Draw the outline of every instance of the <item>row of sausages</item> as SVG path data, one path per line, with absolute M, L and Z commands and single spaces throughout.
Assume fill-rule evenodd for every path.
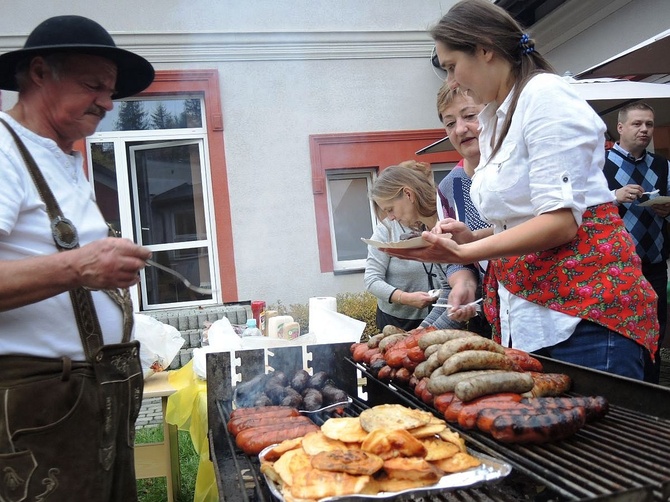
M 450 422 L 465 428 L 477 428 L 502 442 L 539 443 L 566 438 L 578 431 L 586 422 L 603 416 L 608 410 L 607 401 L 601 397 L 565 398 L 560 396 L 569 391 L 572 382 L 566 374 L 544 373 L 540 361 L 523 351 L 503 347 L 490 340 L 464 330 L 434 330 L 429 328 L 414 330 L 408 333 L 381 334 L 366 343 L 352 345 L 351 349 L 354 361 L 365 363 L 382 380 L 389 379 L 401 384 L 407 384 L 422 401 L 433 406 Z
M 301 437 L 320 428 L 313 421 L 303 415 L 295 408 L 284 406 L 263 406 L 257 407 L 238 408 L 232 411 L 227 426 L 228 430 L 234 437 L 237 445 L 243 452 L 249 455 L 257 455 L 265 448 L 271 445 L 280 443 L 285 440 Z

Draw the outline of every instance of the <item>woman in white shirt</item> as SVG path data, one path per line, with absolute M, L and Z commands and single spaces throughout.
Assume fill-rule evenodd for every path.
M 460 88 L 478 103 L 487 104 L 479 116 L 481 159 L 472 179 L 471 199 L 484 219 L 493 227 L 472 232 L 459 222 L 445 220 L 423 236 L 433 245 L 419 250 L 387 250 L 394 255 L 431 262 L 466 263 L 489 259 L 485 312 L 494 327 L 494 338 L 503 345 L 642 380 L 645 350 L 655 354 L 658 335 L 655 292 L 641 274 L 640 259 L 617 211 L 602 170 L 605 158 L 605 125 L 587 103 L 577 95 L 534 48 L 534 42 L 506 11 L 486 0 L 465 0 L 455 5 L 431 31 L 440 63 L 452 88 Z M 452 238 L 439 234 L 449 232 Z

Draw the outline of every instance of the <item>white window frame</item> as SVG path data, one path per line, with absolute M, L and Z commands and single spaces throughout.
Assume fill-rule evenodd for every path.
M 368 194 L 378 172 L 374 169 L 346 169 L 330 170 L 327 172 L 326 189 L 329 218 L 331 222 L 329 226 L 332 246 L 331 250 L 333 259 L 333 272 L 336 273 L 365 271 L 366 257 L 354 260 L 338 260 L 337 251 L 337 242 L 335 232 L 335 220 L 333 212 L 333 206 L 331 198 L 330 180 L 339 180 L 366 179 L 367 189 Z M 368 199 L 369 216 L 373 231 L 377 223 L 377 219 L 374 210 L 374 204 Z M 368 236 L 359 236 L 362 237 L 370 237 Z
M 216 228 L 214 220 L 213 194 L 211 184 L 211 169 L 207 136 L 206 116 L 204 112 L 205 101 L 201 97 L 202 127 L 194 128 L 130 131 L 118 131 L 98 132 L 86 139 L 87 165 L 89 182 L 95 189 L 91 150 L 91 143 L 114 143 L 114 158 L 117 166 L 125 166 L 117 171 L 118 196 L 120 204 L 119 213 L 121 224 L 121 237 L 136 241 L 135 230 L 133 226 L 133 209 L 129 201 L 136 200 L 136 196 L 130 197 L 131 182 L 128 176 L 128 159 L 126 153 L 126 142 L 158 141 L 198 141 L 201 153 L 203 193 L 203 203 L 206 214 L 206 223 L 208 234 L 208 246 L 212 292 L 212 299 L 187 302 L 166 303 L 146 305 L 146 293 L 141 294 L 144 298 L 140 299 L 140 288 L 144 281 L 130 289 L 131 297 L 136 308 L 146 311 L 178 307 L 187 307 L 203 305 L 218 304 L 223 301 L 218 266 L 218 258 Z M 170 248 L 177 248 L 180 244 L 174 243 Z M 161 246 L 156 246 L 156 250 L 160 250 Z M 184 95 L 177 95 L 181 100 Z M 146 100 L 155 100 L 153 97 Z

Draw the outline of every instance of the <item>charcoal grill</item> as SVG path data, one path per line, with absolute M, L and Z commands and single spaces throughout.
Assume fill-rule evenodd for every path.
M 664 501 L 670 499 L 670 389 L 540 357 L 546 371 L 568 374 L 573 380 L 572 395 L 603 395 L 610 401 L 610 411 L 606 417 L 585 427 L 572 437 L 559 442 L 542 445 L 503 445 L 484 434 L 450 425 L 462 435 L 470 448 L 503 460 L 514 466 L 513 473 L 502 481 L 430 496 L 430 501 L 505 501 L 532 500 L 546 502 L 581 501 Z M 353 402 L 343 412 L 355 417 L 365 408 L 384 403 L 398 403 L 439 413 L 414 396 L 411 389 L 391 382 L 381 382 L 372 375 L 365 366 L 351 361 L 348 343 L 277 348 L 266 351 L 264 349 L 207 354 L 209 445 L 221 501 L 273 501 L 272 496 L 261 475 L 257 458 L 244 455 L 237 447 L 226 426 L 232 406 L 233 384 L 232 366 L 245 382 L 263 371 L 267 365 L 290 374 L 303 367 L 303 360 L 314 372 L 326 371 L 340 388 L 352 397 Z M 320 424 L 332 415 L 318 413 L 313 419 Z M 357 384 L 363 378 L 362 388 Z

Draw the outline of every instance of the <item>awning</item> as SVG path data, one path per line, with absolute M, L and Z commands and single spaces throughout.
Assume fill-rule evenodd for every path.
M 581 97 L 588 101 L 592 108 L 602 117 L 606 124 L 610 135 L 616 130 L 617 112 L 621 107 L 633 102 L 643 100 L 655 110 L 655 121 L 657 125 L 665 125 L 670 124 L 670 84 L 665 84 L 642 82 L 611 78 L 577 79 L 571 77 L 565 77 Z M 454 149 L 450 141 L 446 137 L 417 151 L 416 154 L 435 153 Z
M 644 77 L 661 74 L 670 74 L 670 29 L 669 29 L 611 58 L 575 75 L 580 78 L 635 76 Z

